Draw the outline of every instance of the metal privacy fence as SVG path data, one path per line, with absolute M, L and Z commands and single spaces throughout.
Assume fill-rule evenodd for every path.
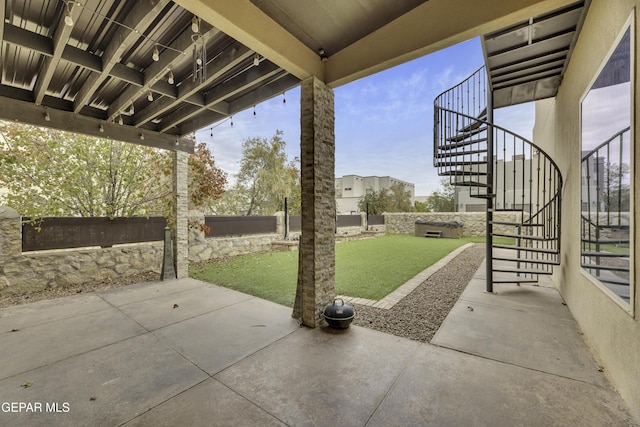
M 167 223 L 166 218 L 162 217 L 136 217 L 111 219 L 106 217 L 47 217 L 39 219 L 32 224 L 28 218 L 23 218 L 22 235 L 22 248 L 23 252 L 42 250 L 75 248 L 96 246 L 108 247 L 118 244 L 160 241 L 164 240 L 164 229 Z
M 205 226 L 209 228 L 205 234 L 206 237 L 217 237 L 232 236 L 275 233 L 277 232 L 277 218 L 274 216 L 205 216 Z

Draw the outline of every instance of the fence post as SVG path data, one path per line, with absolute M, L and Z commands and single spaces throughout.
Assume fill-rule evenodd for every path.
M 284 201 L 284 240 L 288 240 L 288 200 L 285 196 Z

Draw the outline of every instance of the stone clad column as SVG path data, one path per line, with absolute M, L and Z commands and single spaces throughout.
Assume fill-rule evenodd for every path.
M 174 239 L 174 254 L 176 275 L 178 279 L 188 277 L 189 256 L 188 227 L 188 162 L 189 154 L 181 151 L 173 151 L 173 179 L 174 215 L 176 219 Z
M 294 306 L 293 317 L 302 321 L 305 326 L 313 327 L 320 326 L 324 321 L 322 314 L 324 307 L 332 301 L 335 295 L 335 245 L 334 222 L 336 210 L 334 181 L 335 167 L 334 98 L 332 89 L 313 76 L 301 83 L 301 200 L 302 208 L 297 291 Z

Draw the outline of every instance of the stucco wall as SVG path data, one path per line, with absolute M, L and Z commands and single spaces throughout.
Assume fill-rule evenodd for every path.
M 550 153 L 560 166 L 565 182 L 563 192 L 562 242 L 561 265 L 553 276 L 555 282 L 609 378 L 627 403 L 635 417 L 640 419 L 640 382 L 638 375 L 640 364 L 640 322 L 638 318 L 638 287 L 636 283 L 632 314 L 619 305 L 589 278 L 580 268 L 580 203 L 581 189 L 580 102 L 613 46 L 634 8 L 640 8 L 640 0 L 593 0 L 555 102 L 549 101 L 536 104 L 536 125 L 534 129 L 534 142 Z M 640 149 L 635 148 L 634 175 L 635 195 L 640 187 L 640 179 L 637 171 Z M 633 104 L 638 106 L 640 81 L 637 72 L 632 78 L 635 89 Z M 635 133 L 633 146 L 637 147 L 637 130 L 640 125 L 637 109 L 632 118 Z M 634 42 L 637 49 L 640 44 L 638 15 L 636 11 Z M 638 234 L 636 226 L 632 235 L 632 247 L 637 248 Z M 633 278 L 637 284 L 637 255 L 633 261 Z M 637 225 L 639 217 L 636 209 L 634 220 Z

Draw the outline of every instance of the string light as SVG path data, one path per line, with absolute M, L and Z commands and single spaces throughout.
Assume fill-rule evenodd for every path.
M 150 102 L 153 102 L 154 99 L 152 91 L 149 91 L 147 96 L 147 100 Z
M 192 18 L 191 28 L 194 33 L 198 33 L 200 29 L 200 19 L 196 16 L 194 15 Z
M 257 115 L 256 114 L 256 107 L 254 104 L 253 109 L 253 115 L 255 119 Z
M 155 45 L 154 50 L 152 56 L 153 61 L 158 62 L 160 58 L 159 55 L 158 47 L 156 46 Z
M 76 2 L 70 1 L 66 1 L 65 4 L 65 15 L 64 19 L 65 25 L 72 27 L 75 24 L 71 15 L 71 10 Z
M 118 123 L 119 125 L 123 125 L 123 120 L 122 115 L 119 115 L 118 118 Z
M 132 115 L 133 115 L 135 111 L 133 103 L 131 103 L 129 110 L 129 114 Z
M 285 92 L 283 92 L 283 104 L 286 104 L 286 99 Z
M 44 117 L 45 121 L 47 121 L 47 122 L 51 120 L 51 118 L 48 112 L 45 112 Z
M 257 67 L 260 63 L 260 55 L 257 53 L 255 53 L 253 60 L 253 65 Z
M 171 70 L 169 70 L 167 81 L 169 84 L 173 85 L 175 81 L 174 80 L 174 76 Z
M 104 127 L 102 123 L 101 123 L 99 127 L 99 131 L 100 133 L 104 133 Z

